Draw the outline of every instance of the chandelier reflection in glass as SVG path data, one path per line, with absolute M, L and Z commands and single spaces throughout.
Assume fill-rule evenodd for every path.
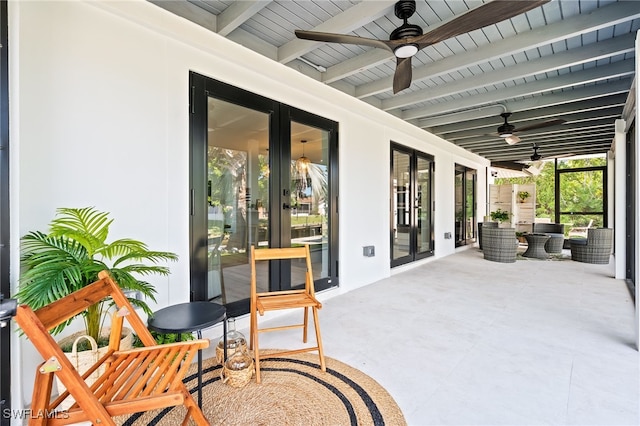
M 299 179 L 307 180 L 309 169 L 311 162 L 309 158 L 304 155 L 304 146 L 307 142 L 307 140 L 301 140 L 302 148 L 302 156 L 297 159 L 295 163 L 295 167 Z

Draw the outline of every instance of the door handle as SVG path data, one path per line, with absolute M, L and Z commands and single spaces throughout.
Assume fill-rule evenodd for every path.
M 282 207 L 285 211 L 286 210 L 291 208 L 289 204 L 283 203 Z

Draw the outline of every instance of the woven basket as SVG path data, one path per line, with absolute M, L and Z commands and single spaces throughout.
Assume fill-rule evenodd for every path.
M 57 342 L 60 347 L 72 344 L 72 351 L 64 353 L 81 376 L 103 356 L 108 352 L 108 346 L 98 348 L 97 344 L 93 338 L 80 331 L 64 338 Z M 127 350 L 133 347 L 134 336 L 131 329 L 123 328 L 122 333 L 122 338 L 120 342 L 120 350 Z M 107 367 L 103 365 L 99 368 L 86 379 L 87 386 L 91 386 L 104 372 Z M 65 411 L 72 406 L 75 402 L 74 398 L 69 395 L 57 408 Z M 77 352 L 77 345 L 83 338 L 90 342 L 92 349 L 79 352 Z M 59 395 L 66 391 L 66 388 L 60 380 L 56 380 L 58 393 Z M 102 330 L 102 337 L 108 337 L 110 332 L 109 328 Z
M 240 347 L 234 348 L 227 348 L 227 358 L 231 357 L 235 352 L 239 351 L 244 352 L 248 352 L 247 346 L 245 341 Z M 216 360 L 219 364 L 223 364 L 224 356 L 224 350 L 218 345 L 216 345 Z
M 247 368 L 240 370 L 232 370 L 223 365 L 221 372 L 221 376 L 222 382 L 227 384 L 233 387 L 240 388 L 245 386 L 250 381 L 253 376 L 255 372 L 255 365 L 252 359 L 250 364 Z

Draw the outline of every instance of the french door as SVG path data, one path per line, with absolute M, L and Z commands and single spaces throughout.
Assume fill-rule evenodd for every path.
M 455 169 L 454 181 L 455 189 L 455 221 L 454 225 L 455 235 L 455 247 L 471 244 L 475 241 L 476 235 L 476 185 L 477 175 L 476 170 L 467 168 L 456 164 Z
M 391 250 L 391 267 L 404 264 L 433 255 L 434 250 L 432 196 L 434 157 L 394 143 L 391 146 L 390 206 L 391 226 L 390 240 Z
M 192 98 L 191 107 L 191 191 L 192 201 L 191 224 L 191 287 L 193 299 L 214 301 L 225 304 L 231 317 L 248 312 L 249 284 L 249 248 L 282 247 L 308 245 L 311 250 L 316 290 L 337 286 L 337 123 L 200 75 L 191 73 Z M 269 287 L 258 291 L 271 291 L 293 288 L 304 283 L 304 266 L 289 261 L 272 262 L 268 270 L 258 272 L 270 275 Z

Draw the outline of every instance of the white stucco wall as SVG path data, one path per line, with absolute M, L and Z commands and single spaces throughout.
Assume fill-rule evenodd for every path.
M 142 0 L 122 2 L 75 1 L 9 2 L 10 57 L 12 242 L 32 229 L 44 230 L 58 207 L 94 206 L 113 215 L 112 238 L 131 237 L 147 242 L 152 249 L 175 251 L 181 260 L 171 266 L 172 276 L 152 279 L 159 293 L 157 308 L 188 300 L 189 285 L 188 146 L 188 75 L 191 70 L 339 122 L 340 138 L 340 288 L 328 293 L 335 296 L 389 276 L 389 144 L 391 140 L 434 155 L 436 164 L 435 181 L 435 258 L 455 253 L 454 239 L 444 240 L 444 232 L 453 232 L 454 203 L 453 198 L 454 163 L 478 169 L 478 218 L 484 215 L 485 179 L 488 162 L 407 123 L 266 58 Z M 34 369 L 40 359 L 30 345 L 16 336 L 12 360 L 14 403 L 30 402 Z M 16 243 L 12 249 L 12 284 L 17 286 L 19 251 Z M 376 245 L 376 256 L 368 259 L 362 256 L 363 245 Z

